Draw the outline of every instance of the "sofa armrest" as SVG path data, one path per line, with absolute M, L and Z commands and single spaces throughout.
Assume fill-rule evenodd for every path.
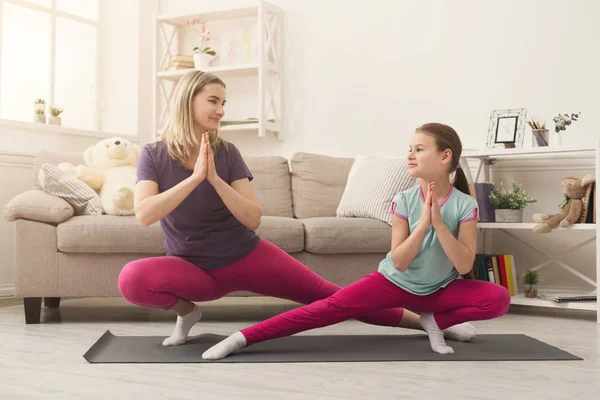
M 68 202 L 59 197 L 50 194 L 42 190 L 29 190 L 19 194 L 9 201 L 5 208 L 5 219 L 8 221 L 13 221 L 17 219 L 23 219 L 40 222 L 53 224 L 57 224 L 67 220 L 74 215 L 74 209 Z

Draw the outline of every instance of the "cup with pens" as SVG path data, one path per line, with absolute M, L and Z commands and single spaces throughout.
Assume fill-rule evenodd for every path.
M 540 122 L 532 121 L 527 121 L 527 125 L 528 124 L 532 130 L 532 147 L 542 147 L 549 146 L 550 137 L 549 130 L 545 128 L 545 124 Z

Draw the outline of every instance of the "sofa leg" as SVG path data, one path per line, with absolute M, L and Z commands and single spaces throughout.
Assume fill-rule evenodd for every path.
M 25 318 L 26 324 L 40 324 L 41 307 L 42 297 L 30 297 L 28 298 L 24 298 L 24 302 Z
M 48 308 L 57 308 L 59 307 L 61 298 L 59 297 L 45 297 L 44 300 L 44 306 Z

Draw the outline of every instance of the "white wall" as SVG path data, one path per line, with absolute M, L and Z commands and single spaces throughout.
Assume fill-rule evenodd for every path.
M 139 88 L 140 48 L 140 0 L 116 1 L 115 0 L 103 1 L 105 22 L 102 27 L 103 38 L 102 55 L 103 66 L 102 73 L 102 131 L 120 134 L 137 136 L 139 129 L 139 114 L 140 92 Z
M 241 139 L 240 147 L 254 153 L 290 155 L 297 150 L 343 156 L 370 154 L 386 156 L 404 155 L 413 129 L 425 122 L 438 121 L 452 125 L 460 134 L 466 148 L 484 148 L 491 109 L 528 108 L 528 116 L 549 121 L 558 113 L 582 111 L 582 118 L 570 127 L 564 137 L 565 145 L 578 143 L 590 136 L 598 137 L 595 114 L 600 107 L 600 51 L 596 41 L 600 34 L 600 2 L 593 0 L 504 1 L 498 2 L 469 0 L 416 2 L 407 0 L 392 1 L 342 0 L 278 0 L 273 2 L 285 10 L 285 56 L 286 140 L 281 144 L 253 138 Z M 195 12 L 210 3 L 181 0 L 159 0 L 160 13 Z M 215 8 L 251 4 L 252 0 L 223 0 L 213 4 Z M 527 131 L 525 146 L 530 146 L 531 138 Z

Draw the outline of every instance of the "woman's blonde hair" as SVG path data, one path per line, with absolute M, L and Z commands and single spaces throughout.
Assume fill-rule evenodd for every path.
M 177 162 L 183 166 L 187 160 L 191 155 L 191 150 L 199 145 L 194 132 L 194 124 L 192 108 L 193 99 L 207 84 L 216 83 L 226 87 L 223 81 L 214 75 L 200 71 L 190 71 L 180 79 L 175 89 L 171 103 L 171 110 L 167 124 L 165 129 L 158 139 L 166 142 L 169 155 Z M 222 144 L 227 148 L 226 142 L 220 138 L 217 131 L 210 133 L 210 138 L 211 148 L 214 150 Z

